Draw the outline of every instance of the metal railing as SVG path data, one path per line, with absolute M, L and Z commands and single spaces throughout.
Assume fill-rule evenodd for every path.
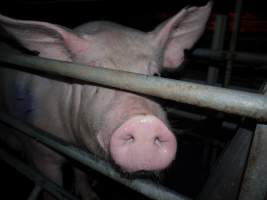
M 261 122 L 267 122 L 267 97 L 261 94 L 257 94 L 246 92 L 222 88 L 175 80 L 132 73 L 78 64 L 41 58 L 34 56 L 2 52 L 0 55 L 0 61 L 11 64 L 18 65 L 23 69 L 32 69 L 77 79 L 87 82 L 139 93 L 158 97 L 179 102 L 216 110 L 248 117 L 253 118 Z M 10 67 L 10 64 L 5 66 Z
M 125 72 L 93 67 L 65 62 L 46 59 L 33 56 L 0 52 L 0 61 L 4 62 L 2 67 L 15 67 L 4 63 L 15 65 L 18 70 L 17 64 L 22 69 L 27 68 L 51 73 L 77 79 L 104 86 L 111 87 L 138 93 L 155 96 L 162 98 L 193 105 L 225 112 L 253 118 L 261 122 L 267 122 L 267 97 L 260 94 L 251 93 L 186 82 Z M 148 180 L 130 180 L 123 178 L 106 162 L 97 158 L 89 153 L 85 152 L 58 139 L 43 131 L 25 124 L 4 114 L 0 114 L 0 121 L 6 126 L 14 128 L 14 134 L 24 134 L 39 141 L 43 144 L 105 175 L 141 193 L 150 198 L 164 200 L 187 200 L 188 198 L 167 189 Z M 237 33 L 240 19 L 240 14 L 237 19 L 237 23 L 232 37 L 230 51 L 199 49 L 195 49 L 192 53 L 193 56 L 217 60 L 227 60 L 228 71 L 225 82 L 229 86 L 232 62 L 234 61 L 244 63 L 267 64 L 267 56 L 242 52 L 236 52 Z M 50 192 L 59 198 L 78 199 L 60 188 L 60 187 L 48 180 L 16 159 L 7 154 L 0 149 L 0 158 L 16 168 L 30 179 L 34 181 L 36 185 L 28 199 L 31 200 L 36 199 L 42 189 Z M 237 1 L 242 5 L 242 0 Z
M 51 60 L 33 56 L 3 52 L 0 55 L 1 67 L 9 67 L 19 69 L 32 69 L 86 81 L 90 84 L 98 84 L 102 86 L 112 87 L 120 89 L 163 98 L 180 102 L 240 115 L 254 118 L 262 122 L 267 122 L 267 97 L 263 95 L 227 89 L 163 78 L 112 70 L 96 67 L 75 64 L 67 62 Z M 110 177 L 117 181 L 122 183 L 152 199 L 185 200 L 188 198 L 153 183 L 147 180 L 130 180 L 123 178 L 106 162 L 98 159 L 94 156 L 88 153 L 67 144 L 57 139 L 53 138 L 43 131 L 33 128 L 5 115 L 1 114 L 0 121 L 33 138 L 55 150 L 63 154 L 84 164 L 85 165 Z M 48 181 L 43 180 L 36 183 L 36 178 L 32 178 L 36 185 L 28 199 L 35 199 L 43 188 L 58 197 L 61 195 L 71 199 L 76 199 L 72 195 L 67 193 Z M 13 162 L 17 163 L 14 159 L 6 155 L 1 149 L 0 153 L 1 157 Z M 23 172 L 28 177 L 32 175 L 36 177 L 40 176 L 33 173 L 29 173 L 29 170 L 24 167 L 19 167 L 27 170 Z M 15 167 L 24 166 L 20 164 L 15 164 Z
M 139 179 L 130 180 L 125 178 L 122 178 L 118 172 L 114 169 L 111 166 L 107 161 L 101 160 L 93 155 L 80 149 L 68 144 L 46 132 L 39 129 L 26 124 L 7 115 L 0 112 L 0 122 L 12 128 L 17 131 L 12 131 L 13 133 L 18 134 L 24 134 L 36 140 L 54 150 L 60 153 L 81 163 L 86 166 L 91 168 L 117 181 L 150 198 L 157 200 L 189 200 L 189 198 L 183 196 L 160 185 L 153 183 L 152 181 Z M 40 179 L 38 179 L 40 186 L 46 185 L 45 189 L 51 193 L 51 186 L 56 192 L 52 191 L 55 196 L 55 193 L 57 197 L 63 196 L 71 199 L 75 199 L 75 198 L 61 190 L 54 184 L 47 182 L 49 184 L 40 184 Z M 0 157 L 7 157 L 8 162 L 12 162 L 19 167 L 24 169 L 23 172 L 25 174 L 29 177 L 33 176 L 38 178 L 40 176 L 33 172 L 30 172 L 29 169 L 22 165 L 17 162 L 13 161 L 14 159 L 5 154 L 0 150 Z

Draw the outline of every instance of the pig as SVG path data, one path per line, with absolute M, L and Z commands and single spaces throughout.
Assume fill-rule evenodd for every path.
M 1 68 L 1 91 L 0 110 L 17 118 L 57 136 L 67 142 L 93 153 L 100 158 L 109 159 L 123 172 L 132 173 L 143 171 L 160 171 L 168 167 L 175 158 L 177 147 L 176 138 L 172 132 L 163 108 L 154 100 L 145 96 L 110 88 L 57 78 L 46 74 L 33 74 L 15 69 Z M 149 32 L 145 32 L 111 22 L 101 21 L 85 23 L 72 30 L 62 26 L 44 22 L 13 19 L 0 14 L 0 25 L 10 36 L 26 49 L 37 54 L 41 57 L 105 68 L 148 75 L 159 75 L 162 69 L 177 69 L 184 60 L 184 50 L 191 48 L 202 35 L 211 10 L 211 1 L 205 5 L 198 7 L 187 7 Z M 58 184 L 62 186 L 62 173 L 61 168 L 66 162 L 65 158 L 37 142 L 30 139 L 23 139 L 25 153 L 33 165 L 45 175 Z M 99 199 L 88 184 L 84 172 L 76 168 L 74 170 L 77 194 L 83 199 Z M 52 198 L 48 194 L 45 198 Z

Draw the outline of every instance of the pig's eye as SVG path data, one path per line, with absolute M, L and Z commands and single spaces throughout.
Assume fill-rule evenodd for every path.
M 152 74 L 153 76 L 160 77 L 162 75 L 158 72 L 156 72 Z
M 152 61 L 150 63 L 149 61 L 148 67 L 148 71 L 150 75 L 156 76 L 160 76 L 159 68 L 157 63 Z

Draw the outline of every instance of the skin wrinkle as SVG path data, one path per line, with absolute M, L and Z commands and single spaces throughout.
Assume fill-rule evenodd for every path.
M 67 109 L 69 114 L 69 119 L 70 127 L 75 139 L 75 143 L 78 144 L 80 143 L 78 136 L 79 130 L 77 130 L 78 124 L 81 101 L 81 86 L 77 84 L 73 84 L 69 86 L 70 90 L 70 97 L 68 105 L 69 105 L 69 109 Z
M 96 130 L 97 136 L 96 134 L 97 138 L 100 133 L 98 132 L 102 132 L 102 135 L 100 135 L 104 138 L 102 140 L 105 146 L 109 145 L 107 141 L 110 139 L 112 132 L 113 134 L 113 129 L 109 126 L 106 125 L 111 123 L 110 122 L 114 120 L 114 114 L 111 119 L 109 119 L 108 115 L 110 111 L 110 110 L 116 102 L 117 97 L 116 93 L 116 89 L 115 91 L 110 90 L 112 89 L 107 89 L 112 96 L 112 97 L 109 98 L 110 101 L 109 102 L 106 106 L 103 112 L 102 113 L 102 117 L 100 121 L 99 120 L 99 125 L 97 131 Z M 99 91 L 99 93 L 105 93 L 105 91 L 101 90 L 103 91 Z M 120 114 L 116 113 L 115 114 L 117 116 Z M 105 96 L 106 95 L 103 95 L 103 99 Z M 116 122 L 118 119 L 119 118 L 116 118 Z M 106 134 L 103 134 L 104 133 Z
M 89 116 L 90 116 L 90 112 L 89 108 L 87 111 L 87 102 L 83 101 L 82 101 L 79 108 L 79 126 L 78 124 L 79 130 L 79 142 L 82 142 L 79 144 L 83 144 L 84 147 L 86 147 L 88 143 L 88 141 L 86 141 L 86 137 L 88 133 L 91 135 L 91 131 L 93 131 L 91 126 L 89 125 L 92 123 L 93 123 Z M 81 99 L 85 99 L 87 96 L 85 95 L 88 95 L 86 89 L 87 89 L 83 84 L 81 92 Z M 90 142 L 88 147 L 90 151 L 92 148 Z M 84 120 L 88 122 L 86 123 L 84 123 Z
M 58 104 L 56 107 L 58 108 L 58 113 L 60 117 L 60 119 L 62 119 L 60 123 L 61 123 L 63 130 L 66 130 L 64 134 L 67 134 L 67 138 L 70 138 L 70 142 L 73 143 L 74 143 L 75 139 L 74 140 L 75 136 L 71 133 L 73 133 L 72 126 L 70 122 L 70 116 L 72 116 L 73 115 L 69 115 L 70 108 L 69 105 L 71 105 L 72 93 L 72 88 L 70 84 L 64 84 L 63 86 L 62 84 L 61 90 L 63 93 L 64 97 L 64 101 L 57 101 L 57 105 Z
M 104 153 L 95 137 L 92 136 L 98 131 L 99 127 L 101 127 L 103 119 L 101 119 L 105 114 L 104 112 L 93 110 L 98 108 L 94 105 L 96 105 L 100 102 L 99 97 L 103 96 L 103 93 L 106 93 L 102 89 L 98 90 L 98 87 L 94 86 L 87 85 L 83 85 L 82 90 L 82 99 L 88 99 L 80 105 L 79 118 L 82 119 L 79 123 L 80 137 L 79 139 L 85 148 L 87 146 L 88 150 L 97 154 L 101 157 L 105 156 Z M 104 109 L 107 106 L 103 106 Z M 97 93 L 95 92 L 98 91 Z M 112 103 L 111 101 L 110 104 Z M 89 135 L 90 137 L 87 136 Z

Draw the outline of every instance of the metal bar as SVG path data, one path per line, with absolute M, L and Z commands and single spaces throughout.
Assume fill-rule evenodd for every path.
M 192 56 L 203 58 L 210 59 L 218 61 L 223 61 L 228 59 L 232 59 L 234 61 L 242 63 L 255 64 L 267 64 L 267 55 L 265 54 L 259 55 L 261 54 L 256 54 L 244 52 L 235 52 L 231 53 L 228 51 L 222 51 L 218 50 L 218 51 L 202 48 L 197 48 L 192 52 Z
M 242 180 L 243 171 L 244 171 L 251 141 L 252 140 L 253 132 L 247 129 L 241 128 L 237 131 L 234 137 L 230 142 L 225 150 L 217 161 L 210 173 L 208 179 L 205 184 L 202 190 L 196 199 L 199 200 L 205 200 L 209 199 L 214 200 L 236 200 L 239 192 L 239 186 Z
M 215 87 L 181 81 L 173 80 L 165 78 L 155 77 L 144 75 L 127 72 L 112 70 L 99 67 L 92 67 L 85 65 L 80 65 L 72 63 L 41 58 L 34 56 L 19 55 L 2 52 L 0 54 L 0 61 L 12 64 L 24 66 L 22 69 L 28 68 L 47 72 L 63 76 L 70 77 L 102 85 L 106 85 L 109 87 L 113 87 L 129 91 L 155 96 L 162 98 L 184 103 L 217 110 L 229 113 L 236 114 L 253 118 L 263 122 L 267 122 L 267 97 L 261 94 L 255 94 L 246 92 Z
M 266 199 L 267 191 L 267 159 L 266 161 L 267 153 L 267 125 L 257 124 L 255 132 L 250 151 L 250 154 L 248 158 L 246 170 L 244 174 L 243 182 L 242 182 L 239 196 L 238 200 L 248 200 L 253 199 L 262 200 Z M 267 85 L 266 83 L 263 90 L 267 96 Z
M 240 28 L 240 21 L 242 8 L 243 2 L 243 0 L 238 0 L 236 1 L 235 10 L 236 13 L 235 17 L 233 30 L 230 41 L 230 53 L 231 53 L 235 52 L 236 48 L 237 41 L 238 37 L 238 35 Z M 232 68 L 233 60 L 231 59 L 229 59 L 226 66 L 225 78 L 224 81 L 224 87 L 228 87 L 229 86 L 232 72 Z
M 49 180 L 34 169 L 28 166 L 18 159 L 8 153 L 1 148 L 0 149 L 0 159 L 4 160 L 8 164 L 16 169 L 25 176 L 39 185 L 47 191 L 54 195 L 56 198 L 61 199 L 66 198 L 72 200 L 78 200 L 78 198 L 67 192 L 62 189 L 62 188 L 51 181 Z
M 258 124 L 256 128 L 256 129 L 253 140 L 250 154 L 248 160 L 247 166 L 241 186 L 239 197 L 238 199 L 241 200 L 252 200 L 250 199 L 264 200 L 265 196 L 267 193 L 267 162 L 266 158 L 267 154 L 267 125 Z
M 219 14 L 220 15 L 216 15 L 215 30 L 213 36 L 211 49 L 214 50 L 222 50 L 223 48 L 224 41 L 226 29 L 227 21 L 227 17 L 228 16 Z M 213 66 L 209 66 L 208 70 L 207 79 L 207 83 L 211 85 L 215 85 L 218 81 L 219 70 L 218 68 Z
M 121 177 L 120 174 L 115 171 L 108 162 L 99 159 L 93 155 L 64 142 L 54 136 L 36 128 L 34 128 L 4 114 L 0 112 L 0 121 L 7 125 L 12 127 L 20 132 L 25 134 L 42 143 L 54 150 L 75 160 L 115 180 L 150 198 L 157 200 L 189 200 L 189 198 L 185 197 L 170 190 L 164 187 L 154 183 L 148 180 L 137 179 L 131 180 Z
M 37 186 L 36 184 L 33 190 L 27 200 L 36 200 L 40 194 L 42 190 L 42 187 L 41 186 L 37 184 Z

